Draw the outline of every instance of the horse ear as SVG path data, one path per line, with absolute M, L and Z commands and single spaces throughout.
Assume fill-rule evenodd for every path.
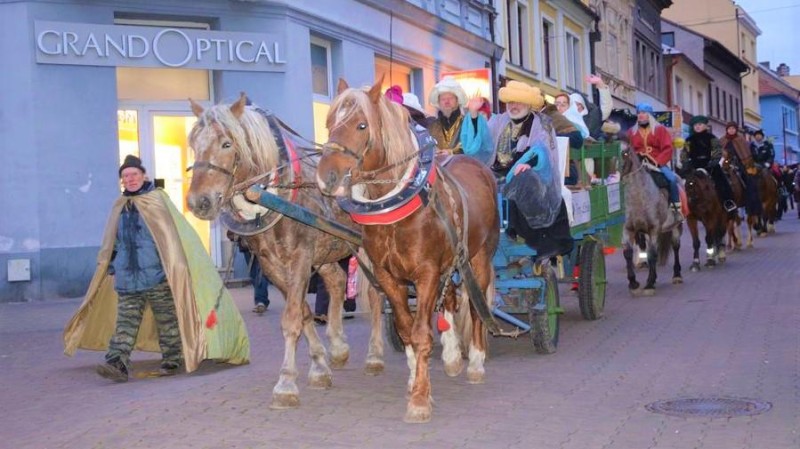
M 381 89 L 385 75 L 384 73 L 369 90 L 368 95 L 372 103 L 377 104 L 381 96 Z
M 194 101 L 193 99 L 189 98 L 189 100 L 193 114 L 198 118 L 203 114 L 204 110 L 202 106 Z
M 231 106 L 230 110 L 234 116 L 238 119 L 242 114 L 247 103 L 247 97 L 245 93 L 241 91 L 239 100 Z
M 337 86 L 337 95 L 341 94 L 343 92 L 350 87 L 349 86 L 348 84 L 343 78 L 339 78 Z

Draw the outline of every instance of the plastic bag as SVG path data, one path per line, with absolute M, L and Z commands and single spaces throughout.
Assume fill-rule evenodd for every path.
M 504 187 L 503 192 L 507 199 L 515 203 L 518 210 L 524 216 L 530 227 L 535 228 L 542 228 L 552 225 L 558 214 L 560 206 L 562 200 L 560 186 L 550 175 L 550 165 L 545 155 L 538 155 L 535 162 L 530 169 L 520 173 L 512 178 Z

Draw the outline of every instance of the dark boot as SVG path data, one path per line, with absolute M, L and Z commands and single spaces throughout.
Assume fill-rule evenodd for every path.
M 96 366 L 96 371 L 100 376 L 118 383 L 123 383 L 128 381 L 128 371 L 126 366 L 118 359 L 114 359 L 102 364 Z
M 179 363 L 171 362 L 162 362 L 161 366 L 159 370 L 159 375 L 163 377 L 172 376 L 178 374 L 180 370 L 181 366 Z

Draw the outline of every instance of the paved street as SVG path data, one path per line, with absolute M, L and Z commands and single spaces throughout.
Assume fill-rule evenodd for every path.
M 334 373 L 334 388 L 324 391 L 307 389 L 304 378 L 309 366 L 304 343 L 299 354 L 301 408 L 275 412 L 268 407 L 284 349 L 278 321 L 282 300 L 274 293 L 272 308 L 262 317 L 250 313 L 252 290 L 246 287 L 232 291 L 247 324 L 253 349 L 251 365 L 240 367 L 206 364 L 195 374 L 161 379 L 133 379 L 126 384 L 112 384 L 94 374 L 94 365 L 102 360 L 102 353 L 82 351 L 72 358 L 62 356 L 61 332 L 80 300 L 54 300 L 23 304 L 0 304 L 0 446 L 10 448 L 492 448 L 638 449 L 737 448 L 772 449 L 800 447 L 800 311 L 798 305 L 800 222 L 791 210 L 774 235 L 756 240 L 755 248 L 731 254 L 723 267 L 694 274 L 688 271 L 691 249 L 686 236 L 682 250 L 685 284 L 670 285 L 671 268 L 661 267 L 657 296 L 633 299 L 627 292 L 621 252 L 608 256 L 608 294 L 605 318 L 594 322 L 582 321 L 574 294 L 562 285 L 562 304 L 565 308 L 558 353 L 546 356 L 536 354 L 528 338 L 491 341 L 486 384 L 468 386 L 464 376 L 447 378 L 437 357 L 432 366 L 434 414 L 430 424 L 405 425 L 406 357 L 387 348 L 385 373 L 375 378 L 362 374 L 368 328 L 364 315 L 346 322 L 352 357 L 347 367 Z M 656 400 L 711 397 L 747 398 L 771 402 L 772 409 L 764 414 L 723 419 L 675 417 L 652 413 L 644 406 Z M 133 369 L 140 371 L 157 367 L 156 355 L 135 353 Z

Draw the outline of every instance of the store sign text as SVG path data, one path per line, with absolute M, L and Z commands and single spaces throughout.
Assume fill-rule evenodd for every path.
M 46 22 L 36 21 L 35 26 L 37 63 L 53 64 L 108 66 L 192 68 L 218 70 L 269 71 L 285 71 L 286 61 L 282 52 L 284 47 L 280 39 L 273 34 L 229 32 L 188 29 L 126 26 L 116 25 L 112 26 L 58 22 Z

